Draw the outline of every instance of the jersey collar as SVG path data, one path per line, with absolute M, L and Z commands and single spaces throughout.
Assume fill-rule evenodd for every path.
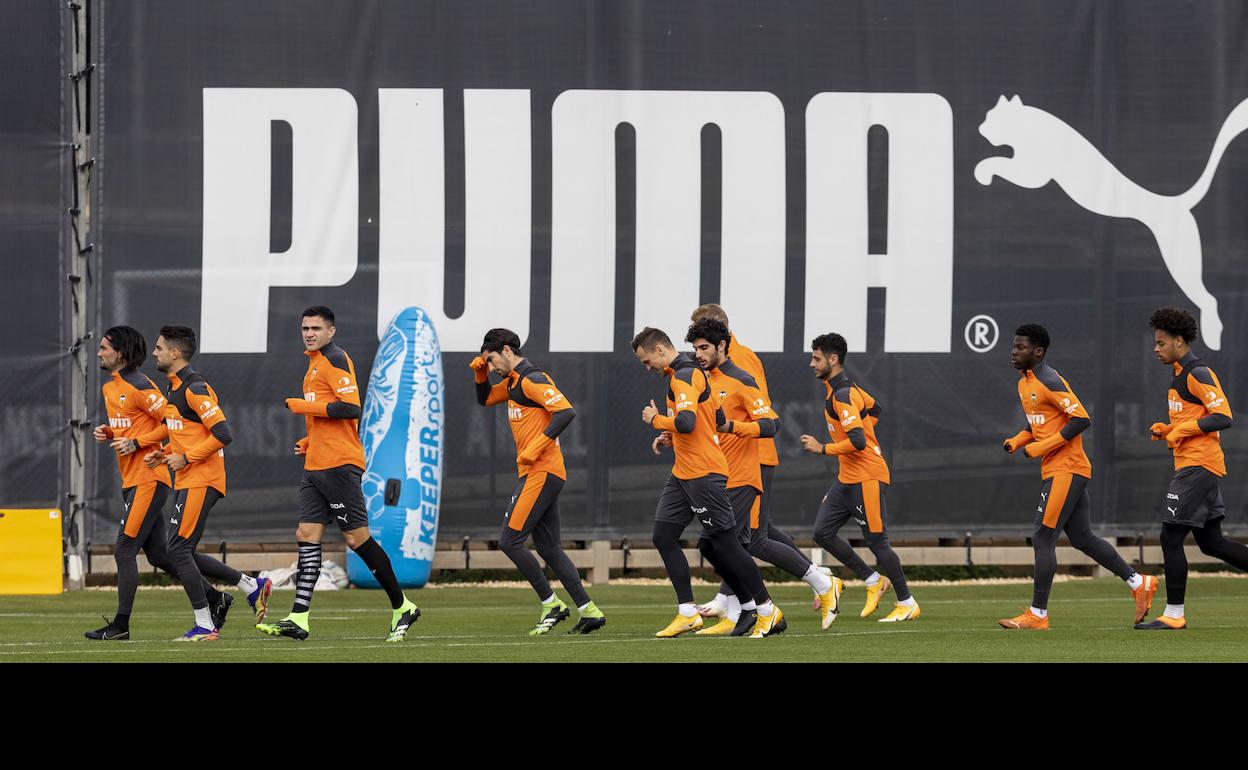
M 665 368 L 665 373 L 671 375 L 684 369 L 697 366 L 692 356 L 687 353 L 679 353 L 673 360 L 669 366 Z
M 176 373 L 170 373 L 168 376 L 171 383 L 174 389 L 180 388 L 182 384 L 187 378 L 195 373 L 191 366 L 188 364 Z
M 1189 352 L 1180 359 L 1172 364 L 1172 367 L 1176 375 L 1182 372 L 1183 368 L 1189 363 L 1196 358 L 1195 353 L 1189 349 Z

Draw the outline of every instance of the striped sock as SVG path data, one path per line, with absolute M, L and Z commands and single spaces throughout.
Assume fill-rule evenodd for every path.
M 321 543 L 298 542 L 298 570 L 296 588 L 295 602 L 292 609 L 292 613 L 305 613 L 309 611 L 313 592 L 320 573 L 322 553 Z

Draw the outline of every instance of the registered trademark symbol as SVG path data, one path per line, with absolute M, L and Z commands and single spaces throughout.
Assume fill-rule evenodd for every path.
M 980 314 L 970 319 L 965 328 L 964 337 L 967 345 L 975 352 L 984 353 L 994 348 L 999 338 L 999 328 L 996 322 L 991 316 Z

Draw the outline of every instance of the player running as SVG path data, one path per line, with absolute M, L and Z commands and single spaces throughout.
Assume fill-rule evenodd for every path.
M 632 348 L 643 367 L 667 377 L 667 415 L 660 414 L 653 400 L 642 409 L 642 420 L 657 430 L 669 433 L 676 461 L 658 503 L 653 538 L 678 597 L 678 614 L 669 625 L 655 634 L 662 639 L 701 629 L 703 622 L 693 598 L 689 566 L 679 543 L 680 535 L 695 516 L 705 528 L 699 547 L 718 571 L 744 599 L 743 611 L 755 610 L 757 616 L 749 638 L 761 638 L 784 631 L 787 625 L 782 612 L 771 600 L 756 564 L 735 535 L 735 522 L 725 486 L 729 475 L 728 463 L 718 445 L 717 426 L 724 422 L 707 378 L 690 355 L 677 353 L 668 336 L 660 330 L 646 327 L 632 340 Z
M 890 544 L 886 529 L 885 495 L 891 476 L 875 433 L 876 419 L 881 411 L 874 398 L 847 377 L 844 367 L 848 344 L 841 335 L 829 332 L 812 340 L 811 368 L 826 387 L 825 418 L 832 443 L 824 443 L 809 435 L 800 436 L 803 448 L 810 453 L 837 456 L 839 464 L 838 478 L 824 496 L 816 518 L 814 540 L 866 583 L 867 598 L 859 617 L 867 618 L 875 611 L 883 594 L 893 587 L 898 599 L 893 610 L 878 622 L 899 622 L 919 619 L 921 611 L 908 589 L 900 560 Z M 866 542 L 885 576 L 870 568 L 837 532 L 852 517 L 861 528 Z
M 762 488 L 756 517 L 751 518 L 751 533 L 763 531 L 769 541 L 787 546 L 798 554 L 806 563 L 811 564 L 791 537 L 776 526 L 770 515 L 771 492 L 779 459 L 774 437 L 759 437 L 756 441 L 761 469 Z M 764 368 L 759 357 L 730 331 L 728 341 L 732 362 L 754 379 L 761 397 L 771 404 Z M 741 604 L 726 582 L 721 582 L 719 591 L 712 601 L 699 606 L 699 613 L 704 617 L 738 618 Z M 697 307 L 691 315 L 691 322 L 696 323 L 705 319 L 714 319 L 730 329 L 727 314 L 719 304 L 709 303 Z M 821 592 L 826 593 L 826 580 L 830 574 L 826 568 L 814 567 L 824 577 L 803 578 L 815 593 L 815 608 L 822 612 L 825 602 Z M 759 537 L 751 538 L 751 543 L 759 542 Z
M 1056 543 L 1063 530 L 1073 546 L 1128 583 L 1134 597 L 1137 623 L 1147 612 L 1157 588 L 1156 578 L 1135 572 L 1110 544 L 1092 532 L 1087 486 L 1091 476 L 1091 464 L 1082 446 L 1082 434 L 1091 424 L 1090 416 L 1064 378 L 1044 361 L 1051 341 L 1047 330 L 1036 324 L 1025 324 L 1016 330 L 1010 360 L 1019 373 L 1018 392 L 1028 424 L 1023 430 L 1003 442 L 1003 449 L 1012 454 L 1022 449 L 1028 458 L 1041 457 L 1042 488 L 1035 518 L 1032 540 L 1035 557 L 1033 604 L 1018 616 L 997 621 L 1005 629 L 1048 630 L 1047 604 L 1056 568 Z
M 695 359 L 709 378 L 712 394 L 725 420 L 718 428 L 719 444 L 729 466 L 727 492 L 733 510 L 736 534 L 749 553 L 821 588 L 822 627 L 826 629 L 836 618 L 840 581 L 821 572 L 794 548 L 768 538 L 768 530 L 761 518 L 762 467 L 759 461 L 759 444 L 780 432 L 781 419 L 759 389 L 755 380 L 731 359 L 730 335 L 725 324 L 711 318 L 705 318 L 691 325 L 685 341 L 693 343 Z M 696 631 L 700 635 L 744 635 L 752 630 L 754 612 L 738 610 L 736 618 L 729 608 L 718 624 Z M 721 594 L 735 598 L 735 589 L 729 587 L 720 589 Z M 699 546 L 709 546 L 709 540 L 702 539 Z M 700 615 L 708 616 L 704 608 L 699 608 Z
M 166 400 L 155 384 L 137 369 L 147 356 L 146 341 L 138 331 L 128 326 L 116 326 L 106 330 L 96 355 L 101 369 L 112 374 L 101 388 L 108 422 L 95 428 L 93 435 L 98 442 L 109 444 L 116 454 L 122 481 L 123 514 L 114 552 L 118 579 L 118 608 L 115 617 L 102 628 L 84 633 L 86 638 L 96 640 L 124 640 L 129 638 L 129 621 L 139 580 L 137 554 L 141 548 L 150 564 L 171 574 L 176 574 L 168 553 L 168 537 L 163 509 L 172 483 L 168 467 L 164 463 L 148 469 L 138 455 L 139 437 L 159 429 L 165 417 Z M 262 579 L 256 596 L 249 598 L 260 614 L 266 610 L 271 581 Z M 227 607 L 232 598 L 222 594 L 205 581 L 203 585 L 210 607 Z M 218 627 L 225 621 L 223 614 L 213 622 Z
M 332 341 L 336 331 L 335 315 L 328 307 L 314 306 L 304 310 L 300 327 L 308 361 L 301 398 L 287 398 L 285 404 L 291 412 L 305 416 L 307 435 L 295 444 L 294 453 L 305 458 L 302 482 L 299 491 L 299 522 L 296 532 L 298 567 L 295 599 L 291 612 L 279 622 L 255 626 L 262 633 L 305 641 L 310 633 L 310 602 L 321 569 L 322 541 L 327 525 L 336 522 L 348 546 L 360 557 L 386 593 L 393 610 L 387 642 L 401 642 L 411 625 L 421 616 L 418 607 L 403 594 L 388 556 L 370 534 L 361 481 L 365 467 L 364 454 L 357 425 L 361 413 L 360 396 L 353 363 L 345 351 Z
M 578 571 L 561 547 L 558 497 L 568 477 L 558 438 L 576 416 L 572 405 L 549 376 L 522 356 L 519 337 L 509 329 L 495 328 L 486 333 L 478 356 L 470 364 L 475 378 L 478 403 L 485 407 L 506 402 L 510 427 L 516 447 L 518 481 L 506 513 L 498 546 L 527 578 L 542 604 L 538 624 L 528 632 L 530 636 L 545 635 L 571 614 L 567 606 L 554 592 L 540 565 L 525 544 L 531 534 L 538 553 L 553 570 L 579 610 L 579 620 L 568 634 L 588 634 L 606 625 L 606 619 L 583 588 Z M 488 375 L 491 371 L 503 380 L 491 386 Z
M 1152 424 L 1150 431 L 1153 440 L 1165 440 L 1174 453 L 1174 470 L 1163 507 L 1161 539 L 1164 561 L 1167 601 L 1164 613 L 1148 623 L 1137 617 L 1136 630 L 1177 630 L 1187 628 L 1184 606 L 1188 567 L 1183 545 L 1190 531 L 1202 552 L 1248 572 L 1248 546 L 1226 538 L 1221 529 L 1225 508 L 1218 480 L 1227 474 L 1219 432 L 1231 428 L 1234 421 L 1227 397 L 1215 372 L 1189 349 L 1199 334 L 1196 320 L 1185 310 L 1169 307 L 1154 311 L 1149 322 L 1154 332 L 1154 350 L 1160 362 L 1171 367 L 1174 374 L 1168 393 L 1169 422 Z
M 257 580 L 197 551 L 211 509 L 226 493 L 224 449 L 233 439 L 218 398 L 204 377 L 189 366 L 197 348 L 195 332 L 185 326 L 163 326 L 152 352 L 159 370 L 167 375 L 164 423 L 136 440 L 138 448 L 151 448 L 144 456 L 144 465 L 152 471 L 162 464 L 174 474 L 175 513 L 168 522 L 176 528 L 169 540 L 169 560 L 190 601 L 196 624 L 177 641 L 215 641 L 234 597 L 225 592 L 210 608 L 210 592 L 205 590 L 205 576 L 242 589 L 257 618 L 265 617 L 271 582 Z

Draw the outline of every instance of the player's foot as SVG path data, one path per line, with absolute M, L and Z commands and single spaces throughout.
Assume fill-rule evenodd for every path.
M 183 635 L 172 641 L 183 642 L 194 642 L 215 641 L 219 639 L 218 631 L 214 629 L 206 629 L 200 626 L 196 625 Z
M 258 631 L 271 636 L 280 637 L 286 637 L 301 641 L 307 639 L 310 632 L 308 612 L 292 613 L 275 623 L 260 623 L 255 626 Z
M 830 589 L 823 594 L 816 595 L 817 600 L 821 614 L 821 628 L 826 630 L 837 618 L 839 611 L 839 599 L 844 587 L 843 581 L 836 577 L 831 577 L 832 584 Z
M 1001 627 L 1006 629 L 1033 630 L 1049 630 L 1049 619 L 1047 614 L 1042 618 L 1034 614 L 1029 607 L 1020 615 L 1012 618 L 999 620 L 998 622 Z
M 696 614 L 690 617 L 686 617 L 679 614 L 665 627 L 654 635 L 659 638 L 672 638 L 691 631 L 696 631 L 704 626 L 701 616 Z
M 415 623 L 420 615 L 420 610 L 413 602 L 405 599 L 404 604 L 399 608 L 392 611 L 392 617 L 391 630 L 385 641 L 390 642 L 401 642 L 411 625 Z
M 102 628 L 84 633 L 85 638 L 93 640 L 104 640 L 109 641 L 129 639 L 129 632 L 128 627 L 124 627 L 116 624 L 115 620 L 111 621 L 106 618 L 106 625 Z
M 707 626 L 695 632 L 696 635 L 716 636 L 719 635 L 729 635 L 735 630 L 737 623 L 726 616 L 721 618 L 714 626 Z
M 218 631 L 223 628 L 226 621 L 227 614 L 235 600 L 231 594 L 225 590 L 220 593 L 220 598 L 216 604 L 210 606 L 210 612 L 213 623 Z
M 860 618 L 866 618 L 875 612 L 883 595 L 890 589 L 891 583 L 887 577 L 881 576 L 877 583 L 866 586 L 866 600 L 863 608 L 860 614 Z
M 604 614 L 592 601 L 578 610 L 580 617 L 577 623 L 566 633 L 570 635 L 581 634 L 588 634 L 605 626 L 607 621 Z
M 821 612 L 820 594 L 812 588 L 812 592 L 814 592 L 814 596 L 812 600 L 812 611 Z M 819 566 L 815 568 L 825 575 L 832 577 L 832 573 L 830 568 L 822 566 Z
M 550 632 L 554 626 L 570 617 L 570 611 L 566 604 L 557 598 L 551 603 L 542 605 L 541 614 L 538 622 L 533 628 L 529 630 L 528 635 L 533 636 L 544 635 Z
M 1184 617 L 1174 618 L 1164 615 L 1162 615 L 1147 623 L 1143 622 L 1135 624 L 1134 628 L 1138 630 L 1182 630 L 1188 628 Z
M 709 602 L 698 606 L 697 610 L 699 615 L 704 618 L 712 618 L 710 617 L 722 618 L 727 617 L 727 607 L 719 602 L 719 593 L 716 597 Z
M 890 623 L 916 620 L 921 616 L 921 611 L 917 603 L 909 605 L 904 605 L 898 602 L 889 614 L 877 621 L 881 623 Z
M 753 632 L 757 619 L 757 611 L 754 609 L 747 610 L 743 609 L 741 612 L 735 627 L 730 636 L 737 637 L 748 636 Z
M 780 608 L 773 604 L 772 612 L 768 615 L 756 613 L 757 618 L 753 630 L 748 638 L 762 638 L 781 633 L 787 629 L 787 623 Z
M 248 605 L 252 608 L 256 623 L 262 622 L 267 615 L 268 605 L 269 598 L 272 590 L 272 581 L 268 578 L 259 578 L 257 589 L 247 596 Z
M 1158 581 L 1154 576 L 1142 575 L 1143 582 L 1139 588 L 1132 590 L 1132 594 L 1135 604 L 1135 623 L 1140 625 L 1147 615 L 1158 587 Z

